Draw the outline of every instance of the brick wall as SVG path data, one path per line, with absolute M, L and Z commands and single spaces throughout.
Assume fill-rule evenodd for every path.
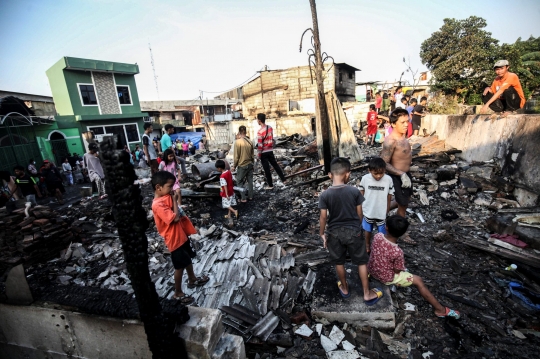
M 256 120 L 239 120 L 241 121 L 215 122 L 209 123 L 205 130 L 209 147 L 213 150 L 218 148 L 223 149 L 228 149 L 234 140 L 240 126 L 246 126 L 248 136 L 252 139 L 256 139 L 259 126 Z M 276 119 L 269 119 L 265 122 L 273 128 L 275 137 L 283 135 L 292 135 L 296 133 L 306 136 L 312 134 L 311 120 L 312 116 L 297 116 L 293 117 L 287 117 Z
M 283 70 L 263 71 L 260 73 L 260 77 L 243 86 L 243 93 L 244 97 L 243 108 L 243 116 L 249 119 L 254 119 L 257 113 L 264 113 L 269 117 L 282 117 L 288 115 L 288 101 L 291 100 L 297 101 L 306 99 L 315 98 L 317 91 L 314 77 L 312 85 L 311 81 L 310 70 L 308 66 L 296 67 Z M 335 68 L 333 66 L 325 75 L 324 87 L 326 91 L 335 89 Z

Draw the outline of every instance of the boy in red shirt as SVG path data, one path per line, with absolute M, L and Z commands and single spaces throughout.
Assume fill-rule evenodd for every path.
M 376 133 L 377 133 L 378 125 L 378 113 L 377 113 L 375 105 L 371 104 L 370 106 L 370 110 L 367 114 L 367 125 L 366 141 L 366 145 L 369 144 L 371 138 L 371 142 L 370 145 L 373 146 L 374 141 Z
M 427 288 L 420 277 L 412 274 L 406 271 L 404 260 L 404 254 L 397 244 L 397 240 L 408 230 L 409 223 L 406 219 L 398 215 L 387 217 L 386 224 L 386 234 L 380 233 L 375 234 L 371 247 L 371 252 L 368 264 L 368 271 L 374 278 L 388 285 L 395 285 L 399 287 L 407 287 L 411 285 L 416 286 L 422 297 L 432 305 L 436 316 L 441 317 L 451 317 L 456 319 L 460 319 L 460 313 L 447 307 L 442 306 Z
M 172 189 L 176 181 L 175 176 L 166 171 L 159 171 L 154 174 L 151 181 L 155 195 L 152 206 L 156 227 L 161 236 L 165 239 L 165 243 L 171 255 L 171 259 L 175 269 L 174 275 L 175 285 L 175 293 L 173 298 L 179 300 L 184 304 L 188 304 L 194 301 L 193 297 L 184 294 L 181 285 L 184 269 L 188 272 L 188 288 L 192 288 L 206 284 L 209 280 L 208 276 L 197 277 L 195 276 L 191 259 L 197 256 L 191 247 L 188 235 L 195 234 L 196 231 L 188 217 L 181 213 L 175 198 L 172 194 Z
M 215 165 L 217 170 L 221 173 L 220 180 L 220 184 L 221 188 L 220 191 L 220 195 L 222 198 L 222 206 L 224 209 L 228 209 L 228 214 L 224 217 L 228 219 L 232 212 L 238 219 L 238 211 L 231 207 L 237 204 L 234 192 L 233 180 L 231 171 L 226 169 L 225 162 L 222 160 L 218 160 Z

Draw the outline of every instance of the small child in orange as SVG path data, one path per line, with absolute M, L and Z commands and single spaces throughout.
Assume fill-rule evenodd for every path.
M 152 177 L 151 183 L 155 194 L 152 206 L 156 227 L 161 236 L 165 239 L 165 243 L 171 255 L 171 259 L 175 269 L 174 275 L 175 285 L 175 293 L 173 298 L 179 300 L 184 304 L 189 304 L 193 302 L 193 297 L 184 294 L 181 285 L 184 269 L 188 272 L 188 288 L 205 285 L 209 280 L 208 276 L 196 277 L 193 269 L 192 260 L 196 255 L 191 246 L 188 236 L 197 233 L 188 217 L 181 211 L 175 197 L 172 194 L 172 189 L 176 181 L 176 177 L 168 171 L 158 171 Z

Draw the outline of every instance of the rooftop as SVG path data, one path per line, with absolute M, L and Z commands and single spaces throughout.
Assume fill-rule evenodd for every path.
M 139 68 L 137 64 L 131 64 L 107 61 L 87 59 L 70 57 L 64 57 L 59 61 L 63 61 L 65 65 L 64 69 L 75 70 L 90 71 L 109 72 L 123 74 L 139 74 Z

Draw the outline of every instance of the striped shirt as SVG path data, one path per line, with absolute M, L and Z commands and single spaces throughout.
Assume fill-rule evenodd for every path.
M 257 145 L 258 157 L 261 157 L 261 154 L 265 152 L 273 152 L 273 131 L 272 127 L 266 125 L 260 128 L 257 134 Z

